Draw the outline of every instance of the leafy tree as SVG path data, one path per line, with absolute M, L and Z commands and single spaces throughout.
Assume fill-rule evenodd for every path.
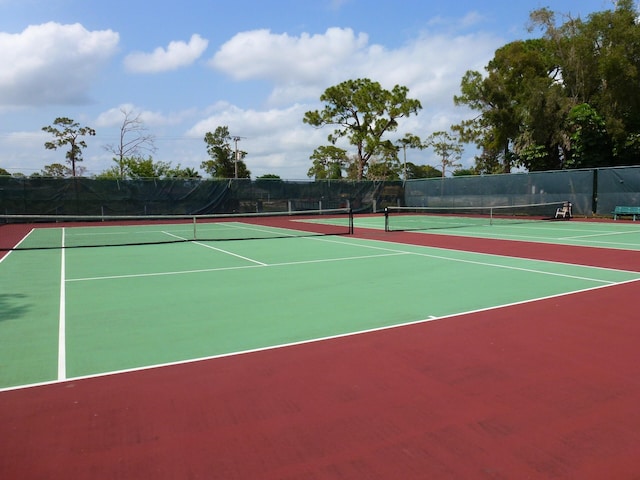
M 179 166 L 173 167 L 170 162 L 156 161 L 150 156 L 146 158 L 140 157 L 126 157 L 117 165 L 115 165 L 97 175 L 96 178 L 101 179 L 133 179 L 156 178 L 171 178 L 196 179 L 201 177 L 198 171 L 189 167 L 183 169 Z
M 349 162 L 349 159 L 346 150 L 332 145 L 317 147 L 309 158 L 314 162 L 312 166 L 307 173 L 307 177 L 313 177 L 317 180 L 332 179 L 337 179 L 342 178 L 342 171 Z
M 605 166 L 610 162 L 612 147 L 609 135 L 606 129 L 606 123 L 602 117 L 588 104 L 581 104 L 574 107 L 570 112 L 568 116 L 568 126 L 570 132 L 571 150 L 565 165 L 566 168 L 594 168 Z
M 126 178 L 121 175 L 120 169 L 117 165 L 110 168 L 99 173 L 94 176 L 94 178 L 102 180 L 112 180 Z
M 564 138 L 566 143 L 565 157 L 561 163 L 562 168 L 576 168 L 592 166 L 620 165 L 637 163 L 637 151 L 627 149 L 633 143 L 633 138 L 640 130 L 640 31 L 637 20 L 638 16 L 631 0 L 615 1 L 615 9 L 594 13 L 584 22 L 570 18 L 561 25 L 556 25 L 556 15 L 545 8 L 531 12 L 532 26 L 544 29 L 544 39 L 550 43 L 559 74 L 557 83 L 563 87 L 567 101 L 563 109 L 564 123 L 556 128 L 558 138 Z
M 362 179 L 369 161 L 375 156 L 388 157 L 391 151 L 397 152 L 391 141 L 384 139 L 385 135 L 397 129 L 399 119 L 417 113 L 422 107 L 418 100 L 407 98 L 408 88 L 396 85 L 391 91 L 383 89 L 379 83 L 366 79 L 349 80 L 328 88 L 319 99 L 326 104 L 323 110 L 307 111 L 304 116 L 303 122 L 316 127 L 331 125 L 337 127 L 327 138 L 333 146 L 342 138 L 346 138 L 350 144 L 356 147 L 356 155 L 357 179 Z
M 62 164 L 58 163 L 53 163 L 45 166 L 41 172 L 41 175 L 45 177 L 62 178 L 66 177 L 71 176 L 71 170 L 66 166 Z
M 43 131 L 50 133 L 56 137 L 54 141 L 45 143 L 45 148 L 53 150 L 67 145 L 69 149 L 66 154 L 67 163 L 71 165 L 72 176 L 75 177 L 77 173 L 76 164 L 82 161 L 82 149 L 86 148 L 88 144 L 81 138 L 87 135 L 95 136 L 95 130 L 87 126 L 81 127 L 80 124 L 69 118 L 65 117 L 59 117 L 54 120 L 53 126 L 47 126 L 42 128 Z
M 255 186 L 264 189 L 269 189 L 282 183 L 282 180 L 280 176 L 275 174 L 265 174 L 255 178 Z M 262 207 L 262 200 L 257 207 L 260 211 Z
M 638 24 L 638 13 L 634 9 L 634 2 L 630 0 L 620 0 L 615 3 L 615 10 L 593 13 L 580 31 L 582 41 L 581 45 L 586 45 L 585 54 L 595 59 L 595 68 L 589 71 L 592 88 L 582 102 L 590 105 L 605 122 L 606 129 L 613 145 L 613 165 L 637 164 L 637 150 L 627 148 L 634 143 L 634 139 L 640 132 L 640 28 Z
M 483 154 L 476 159 L 478 167 L 490 173 L 509 173 L 513 166 L 521 165 L 531 169 L 539 169 L 544 159 L 547 166 L 558 168 L 561 161 L 564 136 L 559 132 L 568 107 L 562 87 L 557 81 L 558 73 L 554 57 L 550 52 L 550 42 L 542 39 L 512 42 L 498 49 L 486 68 L 486 78 L 478 72 L 471 71 L 466 73 L 461 84 L 462 94 L 453 98 L 457 105 L 463 104 L 480 112 L 479 116 L 454 127 L 464 142 L 475 142 Z M 532 162 L 531 151 L 539 152 L 538 163 Z
M 416 165 L 411 162 L 407 162 L 406 167 L 407 179 L 433 178 L 442 177 L 442 172 L 436 168 L 430 165 Z
M 257 179 L 255 180 L 260 180 L 264 179 L 269 180 L 280 180 L 281 178 L 279 175 L 275 174 L 265 174 L 255 178 Z
M 479 71 L 467 71 L 463 77 L 461 83 L 461 94 L 454 97 L 454 104 L 459 105 L 464 105 L 478 112 L 477 116 L 452 127 L 464 143 L 474 143 L 481 152 L 480 156 L 476 158 L 476 161 L 486 173 L 509 173 L 512 167 L 513 157 L 511 150 L 512 142 L 519 129 L 520 122 L 515 110 L 515 106 L 503 85 L 504 81 L 497 73 L 489 73 L 485 79 Z
M 406 148 L 422 148 L 422 142 L 420 137 L 410 133 L 406 133 L 404 137 L 396 141 L 396 145 L 403 150 L 403 176 L 405 180 L 409 178 L 408 176 L 406 154 Z
M 146 158 L 128 157 L 123 159 L 127 176 L 132 179 L 157 178 L 165 177 L 171 170 L 171 166 L 169 162 L 154 161 L 151 156 Z
M 512 166 L 522 166 L 530 171 L 554 169 L 636 164 L 640 151 L 640 31 L 633 0 L 618 0 L 614 9 L 590 14 L 586 21 L 563 15 L 563 23 L 557 23 L 556 13 L 545 8 L 533 11 L 530 16 L 530 31 L 541 28 L 542 38 L 512 42 L 498 49 L 483 75 L 478 72 L 467 72 L 461 81 L 461 94 L 454 98 L 457 105 L 466 105 L 479 114 L 455 127 L 464 142 L 474 142 L 481 152 L 476 159 L 476 170 L 480 173 L 509 172 Z
M 8 171 L 3 168 L 0 167 L 0 176 L 11 176 L 11 175 Z
M 469 176 L 478 175 L 477 169 L 473 168 L 469 168 L 463 169 L 465 168 L 461 168 L 454 170 L 452 173 L 453 176 Z
M 148 132 L 141 118 L 140 114 L 136 114 L 131 110 L 123 108 L 120 110 L 124 117 L 119 134 L 119 140 L 117 144 L 111 144 L 104 146 L 105 150 L 113 154 L 113 159 L 117 166 L 120 173 L 120 178 L 125 178 L 125 158 L 140 158 L 145 154 L 152 154 L 156 152 L 155 141 L 155 137 Z
M 402 168 L 397 159 L 398 158 L 391 158 L 387 157 L 382 159 L 372 158 L 369 163 L 367 168 L 366 177 L 369 180 L 383 180 L 387 181 L 392 180 L 399 180 Z
M 169 168 L 166 174 L 167 177 L 175 178 L 192 179 L 196 179 L 201 178 L 200 173 L 196 170 L 190 167 L 182 168 L 178 165 L 177 167 L 173 168 Z
M 246 157 L 247 153 L 243 151 L 234 150 L 230 143 L 232 139 L 227 126 L 218 126 L 214 132 L 206 132 L 204 140 L 207 145 L 207 152 L 211 158 L 201 163 L 200 168 L 210 175 L 214 178 L 250 178 L 250 173 L 243 159 Z
M 439 158 L 442 169 L 441 173 L 443 177 L 445 176 L 447 169 L 460 167 L 461 165 L 456 162 L 460 160 L 463 150 L 463 146 L 457 136 L 444 131 L 437 131 L 430 135 L 423 144 L 423 148 L 432 148 L 435 153 Z

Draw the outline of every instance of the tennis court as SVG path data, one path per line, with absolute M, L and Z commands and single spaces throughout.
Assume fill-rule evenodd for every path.
M 51 403 L 40 404 L 55 420 L 73 421 L 73 404 L 89 403 L 81 413 L 110 416 L 109 433 L 98 433 L 92 426 L 97 419 L 81 418 L 54 451 L 76 465 L 61 468 L 76 478 L 114 478 L 132 473 L 171 479 L 190 471 L 194 478 L 249 478 L 249 472 L 262 472 L 261 478 L 389 478 L 389 472 L 402 472 L 402 478 L 464 478 L 508 478 L 516 472 L 547 477 L 542 458 L 537 470 L 526 470 L 515 456 L 505 461 L 476 438 L 443 428 L 449 393 L 455 406 L 464 392 L 469 410 L 457 412 L 463 423 L 478 423 L 466 417 L 482 405 L 485 434 L 505 442 L 510 433 L 496 411 L 515 416 L 505 385 L 495 392 L 496 412 L 490 409 L 484 389 L 496 382 L 522 382 L 522 377 L 554 378 L 556 393 L 548 392 L 531 417 L 538 420 L 560 395 L 571 397 L 571 390 L 589 389 L 590 402 L 624 398 L 624 394 L 610 377 L 598 395 L 596 379 L 588 383 L 553 376 L 554 364 L 543 354 L 568 342 L 563 315 L 571 316 L 571 306 L 561 312 L 518 316 L 511 325 L 502 315 L 514 308 L 532 309 L 623 292 L 621 303 L 638 290 L 640 233 L 634 224 L 627 223 L 539 222 L 522 225 L 438 229 L 437 234 L 384 232 L 384 218 L 378 215 L 355 218 L 356 235 L 322 230 L 328 225 L 346 226 L 347 218 L 294 220 L 272 226 L 236 218 L 225 219 L 222 238 L 199 232 L 195 241 L 190 238 L 194 225 L 71 226 L 33 229 L 20 245 L 84 246 L 85 237 L 104 246 L 138 236 L 148 245 L 16 250 L 0 259 L 0 398 L 6 435 L 20 430 L 9 412 L 20 404 L 33 408 L 52 391 Z M 482 238 L 552 243 L 560 248 L 572 248 L 629 254 L 626 265 L 539 258 L 520 243 L 520 255 L 455 247 L 455 236 L 476 243 Z M 0 471 L 30 479 L 53 468 L 49 454 L 23 462 L 50 443 L 37 444 L 44 427 L 21 417 L 27 428 L 4 453 Z M 165 428 L 175 422 L 162 412 L 155 425 L 126 424 L 130 408 L 141 414 L 148 404 L 136 404 L 137 397 L 151 393 L 145 402 L 183 402 L 172 433 Z M 340 453 L 314 439 L 314 420 L 301 416 L 302 406 L 322 401 L 315 413 L 336 408 L 349 431 L 324 423 L 318 436 L 354 449 Z M 524 369 L 519 380 L 502 370 L 502 379 L 483 365 L 472 337 L 482 338 L 490 331 L 497 346 L 489 355 Z M 398 360 L 404 355 L 407 362 L 416 355 L 424 384 L 397 412 L 386 401 L 414 381 Z M 517 332 L 528 332 L 535 341 L 538 328 L 552 344 L 541 347 L 541 357 Z M 519 401 L 528 395 L 539 400 L 543 395 L 529 382 L 516 386 Z M 588 318 L 574 341 L 599 335 L 592 318 Z M 385 464 L 383 452 L 388 441 L 407 453 L 399 467 L 396 450 Z M 98 403 L 101 395 L 113 401 L 112 389 L 127 397 L 125 407 Z M 494 465 L 495 475 L 475 463 L 463 467 L 465 454 Z M 337 405 L 319 400 L 323 388 L 339 390 Z M 240 435 L 227 425 L 218 434 L 217 414 L 243 429 Z M 623 321 L 611 327 L 627 342 L 629 325 Z M 206 403 L 176 395 L 176 389 L 191 390 Z M 522 442 L 544 448 L 540 431 Z M 630 435 L 618 451 L 625 454 L 640 437 Z M 560 371 L 568 367 L 562 351 L 552 354 Z M 198 443 L 197 454 L 180 451 L 179 443 Z M 558 476 L 576 471 L 571 465 L 555 466 Z M 385 362 L 386 341 L 398 349 Z M 452 248 L 447 248 L 424 238 L 447 239 Z M 89 443 L 89 456 L 77 450 L 82 440 Z M 537 361 L 544 374 L 527 371 Z M 129 391 L 113 385 L 126 378 Z M 67 413 L 50 410 L 62 404 L 67 404 Z M 573 344 L 571 355 L 586 354 Z M 391 384 L 382 371 L 391 366 Z M 244 435 L 256 436 L 246 448 Z M 424 430 L 414 432 L 411 418 Z M 451 389 L 432 394 L 445 383 Z M 112 465 L 115 448 L 121 460 Z M 435 442 L 440 453 L 427 449 Z M 337 348 L 327 357 L 319 352 Z M 559 417 L 546 411 L 553 423 Z M 358 412 L 362 400 L 369 406 Z M 314 232 L 340 235 L 307 235 Z
M 554 208 L 550 208 L 548 204 L 540 204 L 542 214 L 536 220 L 529 216 L 524 217 L 501 215 L 499 207 L 491 218 L 488 214 L 470 216 L 466 214 L 470 211 L 463 208 L 458 212 L 454 209 L 443 209 L 441 214 L 424 214 L 417 208 L 418 214 L 404 214 L 401 210 L 397 212 L 392 211 L 387 218 L 387 228 L 393 231 L 410 231 L 471 237 L 547 243 L 558 245 L 569 245 L 634 250 L 640 249 L 640 229 L 635 221 L 588 221 L 576 219 L 553 218 Z M 382 216 L 360 218 L 356 226 L 381 229 L 386 228 Z

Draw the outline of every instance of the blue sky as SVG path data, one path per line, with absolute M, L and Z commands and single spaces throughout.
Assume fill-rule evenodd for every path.
M 204 134 L 226 124 L 232 134 L 243 137 L 239 147 L 248 152 L 245 161 L 254 178 L 270 172 L 287 179 L 305 179 L 313 149 L 326 143 L 329 128 L 315 129 L 302 123 L 304 112 L 322 107 L 318 99 L 326 88 L 348 79 L 369 78 L 390 89 L 397 84 L 409 87 L 409 97 L 420 99 L 423 108 L 418 115 L 402 121 L 391 138 L 401 138 L 407 131 L 423 137 L 468 117 L 471 113 L 452 104 L 462 76 L 469 69 L 482 70 L 497 48 L 513 40 L 526 38 L 529 11 L 546 6 L 557 13 L 585 18 L 591 13 L 613 8 L 611 0 L 504 0 L 431 2 L 423 0 L 233 0 L 165 0 L 161 2 L 133 0 L 0 0 L 0 168 L 31 175 L 50 163 L 64 163 L 64 150 L 46 151 L 43 143 L 53 138 L 40 130 L 61 115 L 96 129 L 97 135 L 88 138 L 83 163 L 87 175 L 99 173 L 113 166 L 112 155 L 103 147 L 117 143 L 124 109 L 140 116 L 149 133 L 155 136 L 155 160 L 196 169 L 207 156 Z M 408 161 L 439 166 L 431 151 L 408 151 Z M 474 150 L 467 149 L 462 160 L 466 167 L 473 164 Z

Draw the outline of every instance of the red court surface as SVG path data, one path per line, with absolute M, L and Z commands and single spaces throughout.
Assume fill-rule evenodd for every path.
M 640 479 L 640 373 L 638 297 L 640 284 L 635 282 L 420 324 L 313 343 L 181 365 L 4 392 L 0 393 L 0 479 L 536 479 Z M 464 249 L 611 267 L 640 270 L 640 253 L 506 242 L 417 234 L 395 234 L 385 239 Z

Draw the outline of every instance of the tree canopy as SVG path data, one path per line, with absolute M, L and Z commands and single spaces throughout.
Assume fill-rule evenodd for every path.
M 180 165 L 173 167 L 170 162 L 156 161 L 150 156 L 146 158 L 140 157 L 125 157 L 119 160 L 117 164 L 97 175 L 96 178 L 105 179 L 127 179 L 170 178 L 185 178 L 183 179 L 201 178 L 200 174 L 194 169 L 189 167 L 182 169 Z
M 44 177 L 62 178 L 70 176 L 71 172 L 70 168 L 62 164 L 58 163 L 52 163 L 54 164 L 47 165 L 43 168 L 40 175 Z
M 463 151 L 463 145 L 456 136 L 445 131 L 438 131 L 431 134 L 423 144 L 423 148 L 432 148 L 440 160 L 440 166 L 442 167 L 441 174 L 444 178 L 448 169 L 461 167 L 461 164 L 457 163 L 460 159 Z
M 312 166 L 308 171 L 307 175 L 317 180 L 336 179 L 342 178 L 342 170 L 348 167 L 349 162 L 349 158 L 346 150 L 332 145 L 320 146 L 314 150 L 310 158 L 313 162 Z
M 232 137 L 227 126 L 219 126 L 212 132 L 206 132 L 204 139 L 210 159 L 203 161 L 200 166 L 203 170 L 214 178 L 250 178 L 250 172 L 243 160 L 248 153 L 237 149 L 237 143 L 240 137 Z M 235 148 L 231 146 L 231 141 L 235 141 Z
M 478 113 L 475 117 L 454 127 L 463 141 L 475 143 L 481 152 L 476 159 L 476 169 L 482 173 L 509 173 L 513 167 L 523 167 L 530 171 L 569 168 L 584 168 L 635 164 L 640 153 L 640 28 L 632 0 L 618 0 L 614 9 L 591 14 L 585 21 L 565 16 L 559 24 L 555 13 L 545 8 L 533 11 L 530 16 L 530 30 L 542 30 L 542 37 L 511 42 L 497 50 L 483 73 L 469 70 L 461 80 L 461 93 L 454 98 L 455 104 L 467 106 Z
M 69 149 L 66 154 L 66 160 L 71 166 L 72 176 L 76 176 L 78 172 L 76 164 L 82 161 L 82 149 L 87 147 L 86 141 L 81 138 L 88 135 L 95 136 L 96 132 L 93 128 L 86 126 L 81 127 L 80 124 L 69 118 L 65 117 L 57 117 L 52 125 L 41 128 L 44 131 L 50 133 L 55 137 L 54 141 L 45 142 L 45 148 L 53 150 L 67 145 Z
M 397 129 L 399 119 L 417 113 L 422 107 L 418 100 L 408 98 L 408 87 L 396 85 L 391 91 L 383 89 L 380 84 L 369 79 L 348 80 L 337 85 L 327 88 L 319 99 L 326 104 L 322 110 L 309 111 L 304 114 L 303 122 L 316 127 L 331 125 L 336 127 L 327 139 L 333 146 L 344 137 L 356 150 L 354 163 L 357 169 L 357 179 L 363 179 L 370 160 L 375 157 L 386 159 L 390 156 L 397 156 L 397 149 L 386 136 Z

